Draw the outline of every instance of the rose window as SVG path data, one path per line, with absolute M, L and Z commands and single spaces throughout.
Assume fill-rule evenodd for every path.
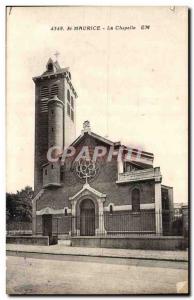
M 99 170 L 99 168 L 96 162 L 87 159 L 81 158 L 79 161 L 75 162 L 75 169 L 74 169 L 77 175 L 80 179 L 85 179 L 86 181 L 86 182 L 90 179 L 94 178 L 97 174 Z

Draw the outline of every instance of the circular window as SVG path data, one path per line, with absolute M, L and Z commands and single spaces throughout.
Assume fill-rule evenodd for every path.
M 93 161 L 94 160 L 90 160 L 83 158 L 82 158 L 75 162 L 74 163 L 74 170 L 77 176 L 82 180 L 87 182 L 94 178 L 99 172 L 99 167 L 98 163 Z

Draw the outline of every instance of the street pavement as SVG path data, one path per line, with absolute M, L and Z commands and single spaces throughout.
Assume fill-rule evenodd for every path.
M 7 256 L 7 293 L 10 294 L 99 294 L 166 294 L 187 293 L 187 285 L 188 277 L 187 262 L 175 261 L 133 259 L 110 257 L 100 257 L 50 254 L 40 253 L 24 253 L 20 251 L 16 255 L 20 256 Z

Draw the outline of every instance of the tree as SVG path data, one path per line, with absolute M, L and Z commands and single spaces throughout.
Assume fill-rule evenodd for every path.
M 7 193 L 6 196 L 6 215 L 7 221 L 21 221 L 30 222 L 32 218 L 32 200 L 34 196 L 34 192 L 30 186 L 26 186 L 25 188 L 20 191 L 19 192 L 18 190 L 16 194 L 11 193 Z
M 18 200 L 18 196 L 16 194 L 10 193 L 6 193 L 6 214 L 7 220 L 14 220 L 16 216 L 16 208 Z

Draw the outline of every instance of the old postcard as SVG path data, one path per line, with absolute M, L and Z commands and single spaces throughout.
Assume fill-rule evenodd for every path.
M 189 294 L 188 253 L 189 236 L 188 177 L 188 8 L 179 6 L 147 7 L 134 6 L 116 7 L 90 6 L 22 7 L 13 6 L 6 9 L 6 48 L 7 168 L 6 219 L 7 294 L 14 295 L 34 294 L 47 295 L 108 295 Z

